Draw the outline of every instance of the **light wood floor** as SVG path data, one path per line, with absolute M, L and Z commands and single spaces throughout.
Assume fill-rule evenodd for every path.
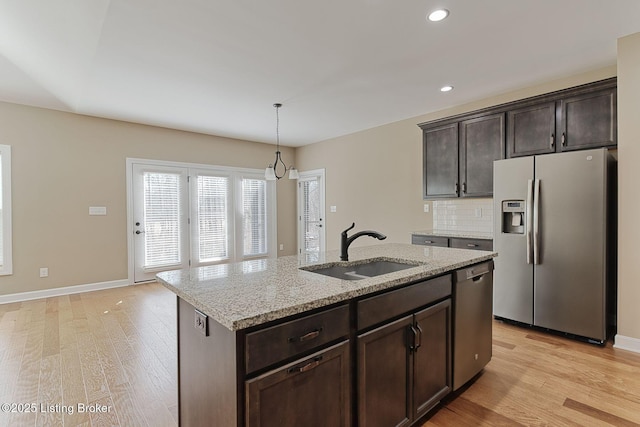
M 35 404 L 35 412 L 0 412 L 0 427 L 45 425 L 60 426 L 175 426 L 177 417 L 175 296 L 156 283 L 34 301 L 0 305 L 0 403 L 19 404 Z M 581 343 L 552 335 L 494 322 L 493 359 L 476 381 L 461 391 L 447 398 L 423 426 L 603 426 L 640 426 L 640 355 L 612 348 L 610 343 L 604 348 Z M 97 405 L 109 412 L 100 413 L 78 412 L 78 404 Z

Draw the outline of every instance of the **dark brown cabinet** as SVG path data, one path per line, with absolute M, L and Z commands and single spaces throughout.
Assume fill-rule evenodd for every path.
M 507 158 L 603 147 L 614 147 L 617 143 L 617 133 L 616 88 L 610 81 L 566 93 L 562 96 L 532 104 L 528 102 L 521 107 L 513 106 L 507 113 Z
M 462 121 L 460 123 L 460 141 L 459 145 L 460 173 L 460 197 L 474 197 L 491 196 L 493 192 L 493 161 L 504 158 L 505 128 L 504 114 L 501 113 Z
M 204 315 L 178 296 L 178 343 L 179 425 L 184 426 L 216 425 L 258 427 L 281 426 L 380 426 L 413 424 L 431 409 L 452 389 L 452 274 L 445 274 L 332 306 L 242 330 L 232 331 Z
M 555 143 L 556 123 L 556 108 L 555 101 L 552 101 L 507 111 L 507 146 L 508 152 L 507 157 L 512 157 L 551 153 L 556 151 Z
M 490 239 L 475 238 L 459 237 L 450 237 L 420 234 L 412 234 L 412 244 L 428 246 L 435 246 L 467 249 L 484 250 L 489 251 L 493 250 L 493 241 Z
M 424 176 L 424 197 L 429 198 L 442 197 L 446 198 L 457 197 L 459 192 L 458 177 L 458 123 L 455 123 L 423 130 L 423 158 L 425 175 Z
M 439 303 L 413 314 L 401 318 L 358 336 L 358 425 L 363 426 L 402 426 L 409 425 L 433 408 L 451 389 L 451 307 L 450 298 Z
M 412 234 L 412 244 L 428 246 L 448 247 L 449 243 L 448 237 L 436 236 L 416 234 Z
M 616 145 L 617 141 L 617 92 L 615 87 L 601 91 L 579 95 L 562 100 L 560 104 L 561 120 L 560 150 L 563 151 L 594 148 Z
M 603 147 L 615 147 L 617 143 L 617 81 L 613 78 L 516 101 L 501 105 L 420 124 L 423 134 L 423 199 L 467 197 L 491 197 L 493 189 L 493 161 L 498 159 Z
M 504 158 L 505 124 L 503 113 L 483 116 L 432 127 L 423 127 L 424 198 L 480 197 L 492 195 L 493 187 L 493 161 Z
M 350 377 L 349 342 L 345 341 L 341 343 L 264 374 L 246 382 L 247 426 L 273 427 L 324 426 L 349 426 L 351 422 L 350 417 Z

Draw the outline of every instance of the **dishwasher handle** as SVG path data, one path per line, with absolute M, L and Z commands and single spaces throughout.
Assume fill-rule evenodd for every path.
M 494 269 L 494 265 L 493 261 L 490 261 L 479 264 L 463 269 L 456 271 L 456 281 L 459 282 L 469 280 L 473 280 L 478 278 L 493 271 Z

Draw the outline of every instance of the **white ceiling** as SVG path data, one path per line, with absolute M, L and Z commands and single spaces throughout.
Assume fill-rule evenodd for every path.
M 281 144 L 299 146 L 412 117 L 519 88 L 616 64 L 616 38 L 640 31 L 640 0 L 369 0 L 73 0 L 0 0 L 0 100 L 83 114 L 263 142 L 275 143 L 275 101 L 284 104 L 280 112 Z M 427 23 L 424 15 L 438 7 L 446 7 L 452 14 L 441 23 Z M 443 84 L 454 84 L 455 90 L 446 94 L 438 91 Z

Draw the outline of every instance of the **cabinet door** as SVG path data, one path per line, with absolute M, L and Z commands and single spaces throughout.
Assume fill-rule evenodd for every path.
M 357 337 L 358 353 L 357 359 L 358 371 L 358 426 L 379 426 L 383 427 L 408 425 L 411 419 L 410 398 L 410 388 L 412 372 L 408 347 L 409 330 L 412 324 L 413 316 L 408 316 Z
M 555 101 L 543 103 L 512 110 L 507 113 L 507 158 L 540 154 L 552 153 L 556 151 L 556 137 L 555 133 L 556 119 L 556 112 Z
M 458 123 L 423 130 L 423 154 L 424 176 L 424 198 L 453 197 L 458 197 Z
M 413 354 L 414 372 L 413 401 L 413 415 L 415 420 L 431 409 L 445 396 L 450 392 L 451 388 L 451 299 L 442 302 L 430 307 L 415 314 L 415 321 L 416 327 L 419 331 L 419 346 Z
M 460 196 L 465 197 L 491 196 L 493 192 L 493 161 L 504 158 L 505 130 L 504 113 L 476 118 L 460 122 L 460 168 L 459 166 L 461 189 Z
M 561 146 L 561 151 L 565 151 L 590 148 L 596 148 L 606 146 L 615 146 L 617 142 L 616 87 L 605 91 L 590 93 L 568 98 L 562 101 Z
M 246 382 L 247 425 L 258 427 L 339 426 L 350 426 L 350 379 L 349 374 L 350 362 L 348 341 L 339 344 Z

